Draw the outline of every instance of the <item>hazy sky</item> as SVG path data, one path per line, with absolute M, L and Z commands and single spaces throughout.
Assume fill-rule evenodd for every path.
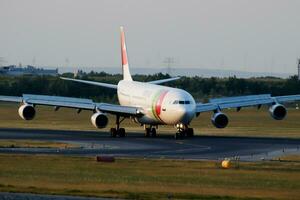
M 105 1 L 97 0 L 0 0 L 0 57 L 4 57 L 8 64 L 33 64 L 47 66 L 64 66 L 68 64 L 76 67 L 81 66 L 92 66 L 113 67 L 120 66 L 120 49 L 119 26 L 124 25 L 126 33 L 126 39 L 130 65 L 135 68 L 142 67 L 164 67 L 163 61 L 167 57 L 174 57 L 174 67 L 196 67 L 214 69 L 219 68 L 231 70 L 237 70 L 296 73 L 296 60 L 300 55 L 300 0 L 187 0 L 183 1 L 167 0 L 109 0 Z

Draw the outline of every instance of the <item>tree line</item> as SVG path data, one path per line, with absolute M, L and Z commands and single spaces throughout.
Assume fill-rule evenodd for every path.
M 226 78 L 219 78 L 215 77 L 207 78 L 196 76 L 194 77 L 181 77 L 181 79 L 164 84 L 169 86 L 184 89 L 191 93 L 197 101 L 205 102 L 210 98 L 215 97 L 260 94 L 271 94 L 275 96 L 282 95 L 300 94 L 300 83 L 297 76 L 292 76 L 286 79 L 273 77 L 245 78 L 230 77 Z M 116 90 L 111 89 L 83 84 L 62 80 L 58 77 L 46 76 L 31 76 L 25 75 L 16 77 L 8 76 L 0 76 L 0 95 L 9 95 L 18 96 L 28 93 L 33 94 L 54 95 L 85 98 L 90 98 L 96 101 L 111 102 L 117 102 Z M 122 79 L 122 75 L 118 74 L 114 75 L 103 72 L 98 73 L 93 72 L 83 74 L 82 79 L 116 84 Z M 145 82 L 148 81 L 168 78 L 171 77 L 167 74 L 158 73 L 153 75 L 134 75 L 132 79 Z M 69 77 L 73 77 L 72 73 L 66 73 L 62 76 Z

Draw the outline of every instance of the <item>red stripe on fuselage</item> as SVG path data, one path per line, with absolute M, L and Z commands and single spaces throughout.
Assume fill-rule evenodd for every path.
M 162 103 L 164 99 L 164 98 L 168 92 L 169 91 L 164 91 L 159 97 L 156 103 L 155 108 L 156 115 L 160 118 L 161 110 Z

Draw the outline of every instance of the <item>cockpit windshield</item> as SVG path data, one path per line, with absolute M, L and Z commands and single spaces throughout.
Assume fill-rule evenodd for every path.
M 172 103 L 175 104 L 190 104 L 191 102 L 187 100 L 186 101 L 180 100 L 176 100 Z

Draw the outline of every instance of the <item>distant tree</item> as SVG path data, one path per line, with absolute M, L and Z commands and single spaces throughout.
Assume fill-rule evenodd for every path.
M 235 77 L 235 76 L 227 78 L 215 78 L 217 77 L 205 78 L 196 76 L 194 77 L 181 77 L 181 79 L 163 84 L 170 86 L 184 89 L 191 93 L 197 101 L 207 101 L 207 99 L 214 97 L 243 95 L 254 94 L 260 94 L 269 93 L 273 95 L 288 95 L 300 93 L 300 83 L 297 76 L 293 76 L 285 79 L 270 77 L 264 77 L 244 79 Z M 65 96 L 87 98 L 91 98 L 96 101 L 113 102 L 117 102 L 117 98 L 116 91 L 111 89 L 62 80 L 58 77 L 46 76 L 21 76 L 17 77 L 7 76 L 0 76 L 0 95 L 21 95 L 25 93 Z M 98 73 L 94 72 L 91 72 L 83 75 L 82 79 L 117 84 L 119 80 L 122 80 L 122 75 L 118 74 L 114 75 L 103 72 Z M 153 75 L 134 75 L 132 79 L 144 82 L 149 81 L 168 78 L 171 76 L 167 74 L 158 73 Z M 64 73 L 63 76 L 68 77 L 73 77 L 73 73 Z

